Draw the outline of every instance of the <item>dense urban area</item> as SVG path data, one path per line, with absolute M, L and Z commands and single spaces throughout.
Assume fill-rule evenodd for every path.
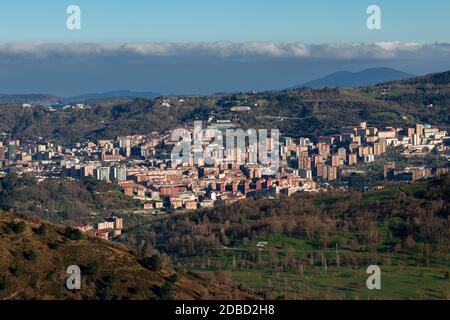
M 173 141 L 171 132 L 128 136 L 92 141 L 81 141 L 65 146 L 41 139 L 36 141 L 7 140 L 0 148 L 0 159 L 4 164 L 2 168 L 3 175 L 10 173 L 34 177 L 39 180 L 63 177 L 80 180 L 90 177 L 118 185 L 124 194 L 142 202 L 142 209 L 155 214 L 171 212 L 175 210 L 195 210 L 199 208 L 210 208 L 218 204 L 230 204 L 248 197 L 275 197 L 281 193 L 289 196 L 296 192 L 315 192 L 332 188 L 374 188 L 384 180 L 372 181 L 367 177 L 370 165 L 376 161 L 383 162 L 383 179 L 393 181 L 414 181 L 447 174 L 450 155 L 450 138 L 445 131 L 427 124 L 417 124 L 413 127 L 400 128 L 390 127 L 377 129 L 363 122 L 356 126 L 343 127 L 340 134 L 320 136 L 315 143 L 306 138 L 295 139 L 283 136 L 284 141 L 275 143 L 270 136 L 265 141 L 270 152 L 279 147 L 280 163 L 277 173 L 267 172 L 265 165 L 251 158 L 248 144 L 242 149 L 235 145 L 231 151 L 221 149 L 225 154 L 223 160 L 207 166 L 202 158 L 194 164 L 194 144 L 185 161 L 172 161 L 170 150 L 183 141 Z M 95 234 L 106 239 L 118 236 L 124 224 L 121 219 L 114 217 L 96 225 Z M 387 152 L 395 152 L 407 159 L 422 159 L 432 154 L 437 160 L 428 165 L 424 160 L 422 165 L 408 165 L 397 169 L 395 161 L 385 161 Z M 229 130 L 236 126 L 230 121 L 217 120 L 209 124 L 208 129 Z M 84 225 L 79 228 L 85 232 L 93 230 L 93 225 Z M 203 144 L 209 144 L 209 138 L 205 136 Z M 170 151 L 161 156 L 161 149 Z

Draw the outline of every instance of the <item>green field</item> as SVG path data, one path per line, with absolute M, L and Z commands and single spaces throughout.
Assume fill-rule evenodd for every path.
M 175 259 L 175 264 L 182 265 L 192 271 L 206 274 L 221 270 L 231 279 L 253 289 L 267 298 L 292 299 L 431 299 L 450 299 L 450 282 L 448 278 L 449 254 L 427 256 L 419 254 L 416 248 L 412 248 L 410 254 L 381 253 L 382 245 L 372 252 L 348 250 L 338 250 L 340 263 L 338 267 L 336 249 L 317 249 L 315 242 L 283 235 L 277 235 L 269 238 L 260 238 L 246 243 L 241 247 L 218 250 L 216 255 L 208 259 L 198 256 Z M 381 290 L 369 290 L 365 283 L 369 276 L 366 272 L 367 266 L 377 264 L 381 269 Z M 296 261 L 296 268 L 284 265 L 284 261 Z M 261 241 L 269 243 L 260 249 L 255 245 Z M 379 225 L 380 231 L 388 226 Z M 335 235 L 337 240 L 344 235 Z M 346 238 L 352 237 L 347 233 Z M 326 260 L 325 265 L 321 257 Z
M 418 299 L 450 299 L 450 281 L 443 279 L 445 270 L 438 268 L 402 267 L 381 267 L 382 272 L 381 281 L 381 290 L 368 290 L 365 284 L 368 275 L 365 270 L 346 268 L 328 268 L 326 273 L 318 269 L 306 270 L 303 275 L 291 272 L 243 271 L 231 271 L 231 279 L 263 292 L 272 292 L 280 298 L 293 299 Z
M 444 177 L 433 181 L 408 183 L 385 183 L 382 188 L 347 192 L 334 191 L 315 195 L 296 194 L 290 197 L 268 200 L 249 200 L 230 207 L 219 207 L 210 211 L 193 213 L 188 216 L 178 216 L 149 225 L 154 229 L 140 230 L 140 239 L 152 239 L 151 244 L 157 249 L 168 253 L 176 268 L 207 274 L 220 280 L 232 280 L 254 290 L 259 296 L 269 299 L 450 299 L 450 287 L 449 272 L 450 266 L 448 204 L 450 189 L 450 178 Z M 371 264 L 381 268 L 381 290 L 369 290 L 365 282 L 370 275 L 365 271 Z M 373 167 L 380 167 L 377 162 Z

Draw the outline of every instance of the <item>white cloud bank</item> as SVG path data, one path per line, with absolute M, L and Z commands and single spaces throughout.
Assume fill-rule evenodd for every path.
M 272 58 L 319 59 L 385 59 L 408 58 L 425 58 L 450 57 L 450 43 L 441 43 L 425 44 L 398 42 L 358 43 L 340 43 L 318 44 L 266 42 L 247 42 L 243 43 L 223 42 L 201 43 L 143 43 L 46 43 L 42 42 L 20 43 L 0 43 L 0 57 L 44 58 L 43 59 L 55 56 L 66 57 L 105 56 L 138 55 L 143 57 L 186 56 L 190 57 L 194 56 L 227 57 L 236 57 L 249 58 L 253 57 Z

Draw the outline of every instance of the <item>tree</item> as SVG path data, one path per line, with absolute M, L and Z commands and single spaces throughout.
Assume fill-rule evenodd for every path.
M 171 284 L 169 283 L 165 283 L 164 285 L 155 287 L 154 290 L 157 295 L 163 300 L 168 300 L 172 298 L 173 292 L 173 288 Z
M 5 290 L 9 287 L 9 283 L 8 279 L 4 276 L 0 276 L 0 290 Z
M 101 267 L 99 262 L 96 260 L 89 262 L 85 268 L 84 273 L 88 275 L 93 277 L 97 276 L 100 272 Z
M 40 235 L 45 235 L 47 231 L 47 228 L 45 224 L 41 224 L 37 229 L 34 229 L 35 234 Z
M 17 234 L 20 234 L 24 232 L 26 228 L 25 222 L 23 221 L 16 222 L 12 221 L 13 222 L 8 223 L 7 228 Z
M 65 230 L 64 234 L 68 239 L 73 240 L 81 240 L 82 238 L 82 234 L 80 230 L 75 228 L 67 227 Z
M 32 250 L 27 251 L 23 252 L 23 256 L 26 260 L 30 261 L 34 261 L 37 257 L 37 255 L 36 251 Z
M 160 256 L 155 254 L 149 257 L 145 257 L 142 261 L 142 265 L 146 268 L 150 270 L 159 272 L 162 268 L 162 261 L 160 257 Z

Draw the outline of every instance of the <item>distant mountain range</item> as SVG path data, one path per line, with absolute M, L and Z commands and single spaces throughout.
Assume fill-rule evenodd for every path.
M 93 103 L 101 101 L 120 98 L 122 100 L 132 100 L 139 97 L 152 99 L 161 96 L 159 93 L 151 92 L 139 92 L 127 90 L 123 90 L 121 91 L 113 91 L 102 93 L 92 93 L 71 97 L 61 97 L 45 94 L 0 94 L 0 103 L 8 103 L 21 104 L 25 103 L 46 105 L 59 102 L 64 103 L 71 103 L 82 102 Z
M 304 87 L 309 88 L 338 87 L 354 87 L 372 85 L 377 83 L 397 80 L 401 80 L 414 77 L 414 75 L 390 68 L 381 67 L 379 68 L 370 68 L 358 72 L 340 71 L 312 81 L 307 82 L 293 88 L 300 88 Z
M 46 104 L 53 103 L 57 102 L 60 98 L 56 96 L 44 94 L 0 94 L 0 103 L 6 103 L 21 104 L 25 103 L 42 104 Z
M 152 99 L 161 96 L 161 94 L 153 92 L 139 92 L 127 90 L 122 90 L 120 91 L 113 91 L 102 93 L 92 93 L 76 96 L 75 97 L 61 98 L 61 101 L 65 103 L 84 102 L 96 102 L 102 100 L 110 99 L 115 98 L 147 98 Z
M 382 67 L 377 68 L 371 68 L 356 72 L 342 71 L 336 72 L 321 78 L 292 87 L 291 89 L 306 88 L 341 87 L 350 87 L 367 86 L 387 82 L 404 80 L 405 81 L 426 81 L 428 80 L 420 80 L 424 77 L 413 78 L 414 75 L 390 68 Z M 101 93 L 90 93 L 72 97 L 60 97 L 52 95 L 42 94 L 0 94 L 0 103 L 11 103 L 18 104 L 27 103 L 44 105 L 59 102 L 65 104 L 70 104 L 79 102 L 94 103 L 110 100 L 115 100 L 112 102 L 125 102 L 133 100 L 136 98 L 141 98 L 154 99 L 163 95 L 152 91 L 142 92 L 127 90 L 120 90 L 118 91 L 112 91 Z M 443 72 L 434 77 L 442 77 Z

